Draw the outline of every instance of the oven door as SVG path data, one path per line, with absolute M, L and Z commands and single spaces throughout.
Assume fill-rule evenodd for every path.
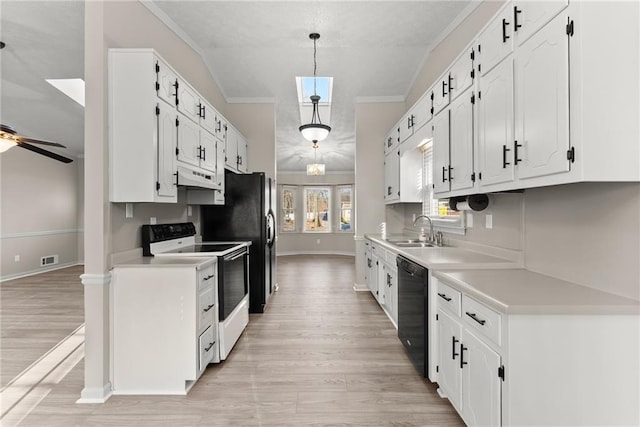
M 218 259 L 219 279 L 218 289 L 219 295 L 219 320 L 224 321 L 232 312 L 248 293 L 249 286 L 248 265 L 248 248 L 245 246 Z

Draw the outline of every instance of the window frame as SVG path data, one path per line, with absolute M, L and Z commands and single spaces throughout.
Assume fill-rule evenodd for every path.
M 280 222 L 280 233 L 294 233 L 298 232 L 299 215 L 296 214 L 299 210 L 298 204 L 299 196 L 299 187 L 295 185 L 287 185 L 285 184 L 280 186 L 280 204 L 279 208 L 281 221 Z M 294 216 L 294 224 L 292 230 L 285 230 L 285 214 L 284 199 L 285 201 L 284 192 L 289 189 L 293 195 L 293 205 L 292 209 Z
M 302 224 L 302 233 L 321 234 L 333 233 L 333 212 L 332 214 L 333 204 L 332 197 L 333 197 L 331 185 L 302 185 L 303 193 L 303 202 L 302 209 L 304 220 Z M 328 192 L 327 199 L 328 206 L 326 212 L 327 216 L 326 223 L 327 230 L 307 230 L 307 198 L 307 194 L 308 190 L 325 190 Z
M 355 217 L 354 212 L 354 188 L 353 184 L 342 184 L 340 185 L 334 185 L 336 195 L 335 196 L 336 225 L 336 229 L 335 233 L 355 233 L 354 221 Z M 349 221 L 350 227 L 348 230 L 342 230 L 341 224 L 342 212 L 342 202 L 340 197 L 342 189 L 348 189 L 350 193 L 350 223 Z

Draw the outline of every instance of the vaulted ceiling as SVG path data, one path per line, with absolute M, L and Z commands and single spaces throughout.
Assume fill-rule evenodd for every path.
M 334 77 L 330 137 L 319 145 L 318 160 L 326 163 L 328 171 L 352 171 L 354 167 L 355 129 L 354 105 L 359 100 L 403 100 L 406 95 L 430 48 L 457 17 L 471 6 L 471 1 L 431 0 L 415 1 L 159 1 L 147 2 L 148 7 L 187 38 L 189 43 L 200 52 L 229 102 L 274 102 L 276 107 L 277 171 L 304 171 L 313 156 L 311 145 L 300 136 L 297 128 L 311 117 L 300 117 L 294 77 L 313 75 L 313 44 L 307 35 L 313 31 L 322 34 L 317 46 L 318 75 Z M 83 109 L 47 84 L 43 79 L 83 76 L 83 3 L 76 1 L 1 1 L 1 39 L 8 44 L 2 51 L 2 120 L 32 137 L 57 141 L 67 145 L 69 153 L 80 154 L 83 150 Z

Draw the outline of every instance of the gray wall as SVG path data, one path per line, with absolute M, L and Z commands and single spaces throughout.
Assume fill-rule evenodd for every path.
M 78 214 L 81 207 L 78 176 L 82 174 L 82 162 L 75 161 L 67 165 L 17 147 L 0 154 L 0 207 L 1 279 L 7 279 L 63 266 L 77 264 L 82 258 L 79 252 L 79 242 L 82 238 L 81 222 Z M 51 267 L 40 267 L 40 257 L 50 255 L 59 255 L 59 264 Z M 15 261 L 15 255 L 20 257 L 19 262 Z
M 277 255 L 304 253 L 326 253 L 355 254 L 354 232 L 311 233 L 293 232 L 281 232 L 279 224 L 277 242 Z M 278 206 L 281 206 L 280 193 L 280 185 L 335 185 L 354 184 L 354 173 L 334 173 L 321 176 L 309 176 L 305 174 L 279 173 L 277 177 L 278 191 Z M 335 225 L 336 210 L 334 205 L 332 221 Z M 299 209 L 302 209 L 302 200 L 298 200 Z M 280 222 L 281 213 L 277 212 L 277 217 Z M 335 193 L 331 196 L 335 201 Z

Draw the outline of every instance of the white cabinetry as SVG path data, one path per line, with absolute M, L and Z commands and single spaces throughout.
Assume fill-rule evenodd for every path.
M 376 300 L 392 322 L 397 328 L 398 304 L 398 291 L 397 278 L 396 253 L 377 244 L 366 238 L 365 249 L 365 275 L 368 288 Z
M 398 201 L 400 197 L 400 191 L 399 187 L 400 181 L 400 150 L 398 149 L 392 151 L 385 155 L 384 166 L 385 177 L 384 198 L 385 203 L 393 203 Z
M 515 0 L 513 3 L 513 32 L 517 46 L 523 43 L 537 31 L 546 24 L 568 5 L 568 0 L 549 0 L 545 1 L 525 0 Z
M 384 151 L 385 155 L 386 155 L 395 150 L 399 144 L 400 140 L 399 131 L 399 126 L 394 126 L 385 139 L 384 144 Z
M 422 152 L 418 146 L 424 139 L 431 139 L 431 126 L 423 126 L 405 142 L 401 143 L 397 150 L 391 152 L 386 155 L 384 167 L 385 175 L 384 200 L 386 204 L 397 203 L 418 203 L 422 201 L 422 191 L 420 178 L 422 171 Z
M 478 70 L 481 77 L 489 72 L 513 51 L 513 20 L 511 3 L 507 3 L 494 17 L 480 34 L 478 38 L 478 45 L 477 52 L 479 59 Z
M 157 266 L 139 265 L 115 267 L 112 272 L 112 296 L 111 300 L 113 341 L 112 351 L 113 363 L 113 394 L 186 394 L 210 362 L 219 362 L 217 284 L 215 271 L 216 259 L 207 260 L 199 260 L 199 264 L 182 264 Z
M 245 138 L 231 125 L 227 125 L 225 133 L 226 133 L 225 167 L 230 170 L 237 173 L 247 173 L 247 143 Z
M 150 50 L 128 53 L 111 50 L 109 55 L 109 154 L 110 200 L 114 202 L 166 202 L 175 203 L 177 199 L 177 172 L 175 151 L 176 137 L 176 116 L 173 104 L 175 100 L 175 73 L 159 58 Z

